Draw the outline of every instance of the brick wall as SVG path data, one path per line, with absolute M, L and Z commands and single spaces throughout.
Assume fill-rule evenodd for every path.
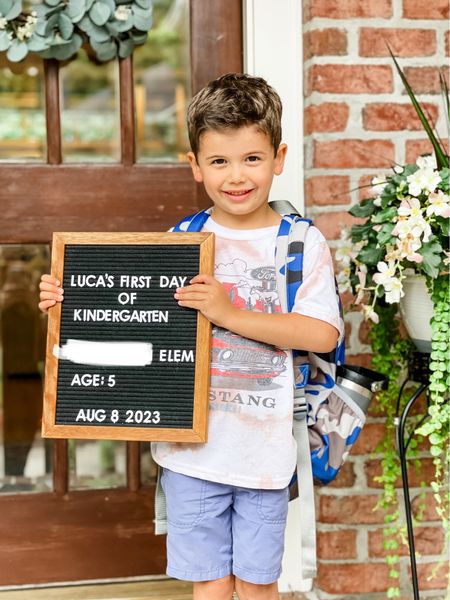
M 354 221 L 345 211 L 367 192 L 356 188 L 368 183 L 373 175 L 388 170 L 393 161 L 400 163 L 411 161 L 430 148 L 389 57 L 386 42 L 390 45 L 441 133 L 445 133 L 439 81 L 434 67 L 449 65 L 448 0 L 303 0 L 304 11 L 305 135 L 305 193 L 307 213 L 330 241 L 331 247 L 343 228 Z M 389 569 L 385 562 L 382 542 L 383 514 L 373 509 L 381 492 L 374 479 L 380 464 L 371 454 L 383 434 L 383 419 L 372 414 L 347 465 L 335 484 L 317 492 L 319 573 L 315 589 L 319 598 L 385 599 L 389 583 Z M 429 494 L 424 522 L 416 529 L 416 543 L 420 553 L 419 566 L 421 598 L 444 598 L 446 567 L 442 568 L 431 582 L 427 579 L 445 546 Z M 358 312 L 347 315 L 348 341 L 348 361 L 370 366 L 370 350 L 366 328 Z M 407 549 L 401 549 L 401 583 L 404 600 L 412 598 Z M 413 487 L 412 496 L 418 496 L 418 488 Z

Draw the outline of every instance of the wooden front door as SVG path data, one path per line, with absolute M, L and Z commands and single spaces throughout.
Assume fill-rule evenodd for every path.
M 152 575 L 165 573 L 165 538 L 153 534 L 153 506 L 154 484 L 142 481 L 141 444 L 127 441 L 125 463 L 126 483 L 122 486 L 89 490 L 72 488 L 70 481 L 70 445 L 66 440 L 46 441 L 46 466 L 51 474 L 49 492 L 27 491 L 26 485 L 20 486 L 26 455 L 33 444 L 33 436 L 40 419 L 40 395 L 42 386 L 37 365 L 43 338 L 40 318 L 35 309 L 37 298 L 36 282 L 14 288 L 14 282 L 30 244 L 49 245 L 53 231 L 163 231 L 182 216 L 208 205 L 208 201 L 202 190 L 193 182 L 187 162 L 137 161 L 136 148 L 144 125 L 136 106 L 146 100 L 135 83 L 135 68 L 139 49 L 132 58 L 119 61 L 118 112 L 120 116 L 120 161 L 114 162 L 72 163 L 64 158 L 64 142 L 61 130 L 61 66 L 55 61 L 45 61 L 45 85 L 46 161 L 0 162 L 0 243 L 3 250 L 0 274 L 5 264 L 9 270 L 1 279 L 2 334 L 3 346 L 3 411 L 0 415 L 5 456 L 2 464 L 13 464 L 9 484 L 0 488 L 0 586 Z M 190 36 L 190 77 L 193 94 L 209 80 L 223 73 L 242 70 L 242 29 L 240 0 L 191 0 L 189 4 Z M 18 444 L 12 462 L 6 451 L 30 430 L 25 446 Z M 167 0 L 174 12 L 180 2 Z M 157 81 L 157 64 L 152 71 L 153 81 Z M 161 126 L 155 118 L 154 127 Z

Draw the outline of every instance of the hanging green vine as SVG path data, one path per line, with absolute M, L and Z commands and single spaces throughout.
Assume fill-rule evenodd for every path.
M 412 349 L 411 342 L 400 335 L 400 324 L 396 306 L 385 304 L 376 308 L 379 319 L 377 323 L 372 324 L 370 337 L 373 350 L 372 364 L 377 371 L 388 377 L 389 382 L 388 389 L 379 393 L 377 397 L 377 412 L 385 418 L 386 428 L 385 436 L 375 452 L 382 454 L 381 462 L 382 474 L 374 479 L 383 485 L 383 490 L 377 506 L 382 509 L 384 514 L 383 545 L 386 552 L 386 561 L 389 566 L 390 586 L 387 592 L 387 598 L 400 597 L 399 578 L 400 574 L 398 568 L 400 560 L 399 545 L 406 542 L 406 535 L 405 526 L 401 524 L 396 486 L 401 474 L 400 462 L 396 447 L 396 428 L 395 423 L 397 399 L 400 391 L 399 381 L 406 370 L 407 362 Z M 414 451 L 416 442 L 413 438 L 409 449 Z
M 124 58 L 131 55 L 136 45 L 143 44 L 152 25 L 152 0 L 43 0 L 39 2 L 30 2 L 31 10 L 24 12 L 22 0 L 0 0 L 0 51 L 6 51 L 7 58 L 12 62 L 22 61 L 31 52 L 48 59 L 68 60 L 76 54 L 83 44 L 88 44 L 98 61 L 105 62 L 118 57 Z

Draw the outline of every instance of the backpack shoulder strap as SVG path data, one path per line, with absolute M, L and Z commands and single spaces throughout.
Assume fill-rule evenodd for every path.
M 200 232 L 203 226 L 208 219 L 212 211 L 212 207 L 187 216 L 179 221 L 172 229 L 173 232 Z

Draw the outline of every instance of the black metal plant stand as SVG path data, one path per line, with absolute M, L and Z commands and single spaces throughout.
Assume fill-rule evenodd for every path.
M 410 497 L 406 457 L 408 447 L 414 434 L 414 429 L 405 441 L 405 430 L 407 418 L 411 409 L 419 397 L 427 390 L 427 409 L 429 400 L 428 394 L 429 378 L 429 371 L 430 353 L 415 352 L 412 355 L 408 365 L 408 375 L 401 387 L 397 401 L 395 424 L 397 437 L 397 449 L 400 457 L 406 521 L 407 525 L 408 539 L 414 600 L 419 600 L 419 592 L 415 551 L 414 536 Z M 419 384 L 400 414 L 400 403 L 403 392 L 408 382 L 413 382 Z M 427 418 L 426 413 L 416 427 L 421 425 Z

